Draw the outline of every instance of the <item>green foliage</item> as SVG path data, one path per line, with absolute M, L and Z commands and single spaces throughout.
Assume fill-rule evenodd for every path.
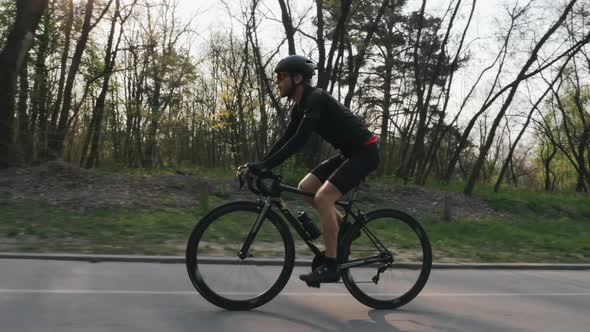
M 589 114 L 587 110 L 590 104 L 590 87 L 580 85 L 577 81 L 577 74 L 570 67 L 563 76 L 564 83 L 556 93 L 546 98 L 544 105 L 544 113 L 538 129 L 534 161 L 540 171 L 538 177 L 544 179 L 546 175 L 543 162 L 552 156 L 550 163 L 551 175 L 551 180 L 555 181 L 557 188 L 578 189 L 579 185 L 576 168 L 580 168 L 580 161 L 575 158 L 582 146 L 588 149 L 588 144 L 585 127 L 590 120 Z M 588 167 L 588 157 L 587 152 L 583 162 Z M 590 179 L 586 179 L 587 186 L 590 185 Z M 551 151 L 556 151 L 554 156 Z
M 16 15 L 16 1 L 4 1 L 0 3 L 0 51 L 5 47 L 6 39 L 12 28 Z

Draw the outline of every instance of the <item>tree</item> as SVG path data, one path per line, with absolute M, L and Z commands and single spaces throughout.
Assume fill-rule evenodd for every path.
M 380 143 L 381 161 L 378 171 L 379 176 L 386 172 L 386 165 L 392 164 L 393 154 L 389 152 L 394 149 L 394 131 L 390 129 L 390 121 L 393 125 L 397 125 L 392 119 L 392 106 L 400 104 L 399 99 L 400 94 L 394 94 L 395 80 L 403 77 L 405 71 L 399 64 L 399 57 L 406 49 L 405 39 L 402 33 L 404 22 L 406 18 L 402 15 L 401 11 L 405 2 L 399 1 L 393 3 L 389 6 L 375 32 L 375 36 L 373 40 L 374 48 L 368 50 L 370 61 L 376 64 L 371 66 L 371 72 L 365 82 L 371 91 L 378 91 L 378 94 L 366 94 L 359 101 L 362 107 L 371 109 L 381 107 Z
M 556 90 L 551 86 L 552 97 L 547 101 L 549 116 L 543 117 L 543 121 L 541 125 L 546 138 L 550 140 L 552 144 L 558 148 L 574 168 L 577 175 L 576 188 L 577 191 L 588 191 L 590 188 L 590 175 L 589 171 L 590 165 L 590 156 L 587 157 L 590 143 L 590 127 L 588 124 L 590 120 L 586 110 L 587 105 L 590 101 L 590 91 L 586 88 L 584 88 L 572 81 L 574 73 L 567 73 L 565 76 L 565 83 L 562 90 L 562 80 Z
M 521 82 L 527 78 L 527 73 L 529 69 L 537 59 L 539 51 L 555 31 L 560 27 L 567 17 L 577 0 L 571 0 L 565 8 L 561 15 L 547 31 L 535 46 L 531 52 L 530 56 L 518 74 L 516 78 L 510 86 L 510 90 L 497 115 L 493 123 L 485 143 L 480 150 L 480 154 L 473 168 L 464 191 L 464 194 L 471 195 L 476 182 L 487 154 L 493 142 L 496 130 L 501 120 L 512 101 Z M 590 41 L 590 33 L 583 40 L 577 43 L 569 49 L 567 54 L 571 51 L 578 49 L 583 45 Z M 562 54 L 555 59 L 561 59 L 564 55 Z
M 52 52 L 57 38 L 54 32 L 56 30 L 55 5 L 55 1 L 52 1 L 50 7 L 46 11 L 40 24 L 42 31 L 38 38 L 34 68 L 33 85 L 30 104 L 30 127 L 29 132 L 31 137 L 34 141 L 31 147 L 33 150 L 24 152 L 29 155 L 31 160 L 45 159 L 48 121 L 50 115 L 49 108 L 50 79 L 49 77 L 48 58 Z
M 47 6 L 48 0 L 25 0 L 17 2 L 16 16 L 14 24 L 12 29 L 7 37 L 6 45 L 0 53 L 0 168 L 8 167 L 20 161 L 16 157 L 16 149 L 13 144 L 15 104 L 14 104 L 17 78 L 20 72 L 28 52 L 32 45 L 33 37 L 43 13 Z
M 440 113 L 438 122 L 434 126 L 430 141 L 430 146 L 425 159 L 418 166 L 418 170 L 416 178 L 416 183 L 420 184 L 424 184 L 430 173 L 431 169 L 435 162 L 436 156 L 441 144 L 444 139 L 450 139 L 447 135 L 453 127 L 462 111 L 461 108 L 449 125 L 444 124 L 450 99 L 454 75 L 457 70 L 462 66 L 462 64 L 468 61 L 469 56 L 461 56 L 465 40 L 472 21 L 477 1 L 473 0 L 468 19 L 460 38 L 460 41 L 455 51 L 455 55 L 449 66 L 448 77 L 443 78 L 447 81 L 447 86 L 443 87 L 444 99 L 443 106 Z M 457 16 L 457 12 L 460 7 L 460 0 L 454 10 L 443 43 L 443 50 L 449 39 L 448 36 L 453 26 L 453 18 Z M 442 51 L 438 59 L 439 66 L 442 66 L 441 61 L 445 60 Z M 431 80 L 429 91 L 432 91 L 434 80 Z
M 82 153 L 81 163 L 87 168 L 92 168 L 98 163 L 99 155 L 99 144 L 101 135 L 103 119 L 105 110 L 105 103 L 110 81 L 114 71 L 119 46 L 124 30 L 124 24 L 132 13 L 137 0 L 133 2 L 128 10 L 127 15 L 121 16 L 121 9 L 120 0 L 115 0 L 115 7 L 111 21 L 111 25 L 104 57 L 104 74 L 101 89 L 96 101 L 92 117 L 91 126 L 88 135 L 90 143 L 90 153 L 85 163 L 85 152 Z M 119 17 L 121 21 L 120 24 L 119 35 L 115 45 L 113 45 L 116 25 Z M 82 151 L 86 151 L 86 143 Z
M 526 118 L 526 120 L 514 142 L 510 147 L 510 149 L 501 169 L 495 184 L 494 187 L 494 192 L 498 192 L 501 184 L 503 180 L 509 165 L 511 164 L 513 155 L 520 140 L 523 136 L 531 120 L 534 113 L 538 108 L 539 104 L 544 100 L 548 93 L 552 90 L 554 85 L 559 79 L 571 59 L 576 53 L 571 53 L 568 57 L 564 62 L 554 80 L 549 83 L 548 87 L 545 91 L 532 106 Z M 546 180 L 546 191 L 548 185 Z
M 143 31 L 140 37 L 145 48 L 144 58 L 145 74 L 144 81 L 139 83 L 144 85 L 142 89 L 147 102 L 145 106 L 149 111 L 149 121 L 141 163 L 144 168 L 152 168 L 156 163 L 161 164 L 161 160 L 158 151 L 158 142 L 157 138 L 161 122 L 166 111 L 169 107 L 176 106 L 179 101 L 178 94 L 182 86 L 192 79 L 194 69 L 189 56 L 190 49 L 181 49 L 179 45 L 182 37 L 190 32 L 189 23 L 179 26 L 180 22 L 176 16 L 177 4 L 166 1 L 154 7 L 148 6 L 147 11 L 147 24 L 139 22 Z M 153 8 L 159 9 L 154 18 Z M 135 138 L 141 140 L 141 137 Z
M 75 78 L 78 73 L 83 55 L 91 32 L 105 15 L 113 1 L 109 1 L 97 19 L 93 23 L 92 20 L 95 0 L 87 0 L 85 8 L 85 12 L 84 19 L 80 36 L 77 41 L 65 82 L 63 93 L 63 100 L 59 106 L 60 110 L 56 128 L 52 128 L 54 131 L 50 133 L 49 145 L 50 159 L 59 158 L 62 154 L 64 141 L 68 131 L 68 125 L 70 121 L 70 113 L 72 105 Z

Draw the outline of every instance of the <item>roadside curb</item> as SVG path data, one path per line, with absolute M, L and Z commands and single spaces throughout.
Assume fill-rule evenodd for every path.
M 84 261 L 92 263 L 109 262 L 152 263 L 177 264 L 185 264 L 185 256 L 150 256 L 128 255 L 101 255 L 79 254 L 58 254 L 16 253 L 4 253 L 0 252 L 0 259 L 18 259 L 41 260 L 78 261 Z M 491 269 L 520 270 L 590 270 L 590 264 L 554 264 L 532 263 L 433 263 L 433 269 L 478 269 L 482 270 Z M 234 260 L 226 258 L 203 257 L 202 260 L 210 264 L 225 264 Z M 261 259 L 253 260 L 252 264 L 263 265 L 279 265 L 280 261 L 272 259 Z M 295 266 L 309 266 L 311 263 L 311 259 L 297 259 Z M 404 264 L 409 268 L 417 268 L 418 264 Z

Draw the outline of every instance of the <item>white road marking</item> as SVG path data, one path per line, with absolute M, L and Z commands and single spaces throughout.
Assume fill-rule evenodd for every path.
M 75 295 L 79 294 L 118 295 L 176 295 L 189 296 L 198 295 L 197 291 L 157 291 L 135 290 L 111 290 L 107 289 L 103 290 L 87 289 L 0 289 L 0 294 L 70 294 Z M 532 293 L 487 293 L 483 292 L 479 293 L 447 293 L 425 292 L 419 294 L 419 297 L 489 297 L 534 296 L 546 297 L 557 296 L 563 297 L 574 296 L 590 296 L 590 292 L 554 292 Z M 348 293 L 326 292 L 283 292 L 278 296 L 295 297 L 299 297 L 316 296 L 320 297 L 343 296 L 352 296 Z M 259 293 L 237 292 L 225 292 L 221 295 L 230 296 L 253 296 Z M 370 294 L 374 296 L 384 296 L 384 294 Z

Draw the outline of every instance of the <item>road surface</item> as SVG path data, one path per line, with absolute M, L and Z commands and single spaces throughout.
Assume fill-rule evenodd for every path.
M 297 266 L 289 283 L 279 296 L 264 306 L 248 312 L 233 312 L 220 309 L 205 301 L 192 287 L 183 264 L 127 263 L 97 263 L 61 261 L 0 259 L 0 332 L 23 331 L 143 331 L 337 331 L 558 331 L 588 331 L 590 324 L 590 271 L 433 270 L 427 286 L 414 301 L 397 310 L 374 310 L 359 303 L 350 295 L 342 284 L 323 285 L 319 290 L 306 287 L 296 276 L 303 272 L 307 272 L 307 268 Z

